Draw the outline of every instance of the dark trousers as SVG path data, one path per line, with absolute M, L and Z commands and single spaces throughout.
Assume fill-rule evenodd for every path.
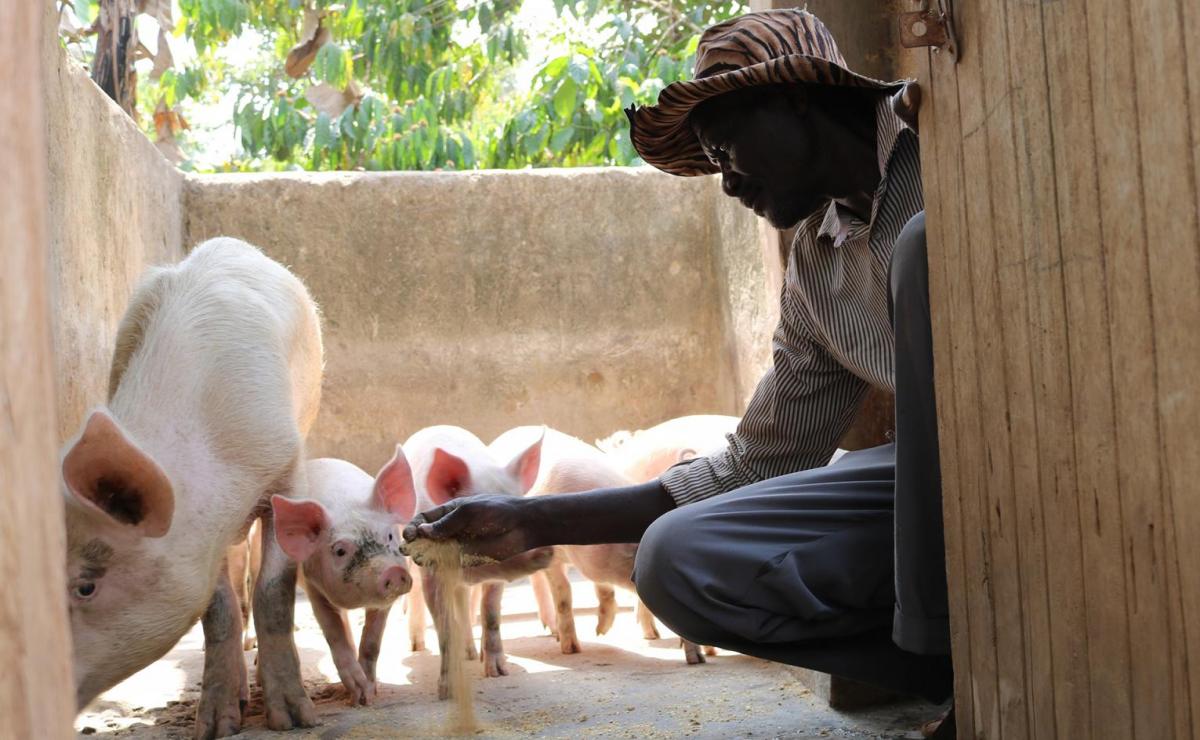
M 923 214 L 917 215 L 902 231 L 893 250 L 891 269 L 892 316 L 896 339 L 896 443 L 846 454 L 833 465 L 767 480 L 673 511 L 659 518 L 646 532 L 638 551 L 634 575 L 639 595 L 661 621 L 689 640 L 846 677 L 941 702 L 951 691 L 941 498 Z

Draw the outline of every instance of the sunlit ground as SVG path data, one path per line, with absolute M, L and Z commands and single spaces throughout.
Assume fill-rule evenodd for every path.
M 916 703 L 900 704 L 851 715 L 835 713 L 806 691 L 786 667 L 722 651 L 703 665 L 687 666 L 677 639 L 660 625 L 661 640 L 646 641 L 635 619 L 633 595 L 618 591 L 621 610 L 610 633 L 595 636 L 597 603 L 591 583 L 576 578 L 573 587 L 582 654 L 564 656 L 539 623 L 531 589 L 526 581 L 506 589 L 502 632 L 509 661 L 510 676 L 485 679 L 477 663 L 471 670 L 476 707 L 482 725 L 478 737 L 764 737 L 917 738 L 916 727 L 937 711 Z M 427 633 L 428 652 L 410 653 L 406 618 L 401 609 L 392 609 L 378 670 L 380 690 L 373 707 L 347 707 L 328 649 L 303 595 L 297 605 L 297 642 L 307 687 L 321 714 L 321 727 L 285 736 L 310 738 L 443 737 L 448 707 L 436 699 L 438 660 L 432 626 Z M 103 695 L 75 721 L 80 733 L 127 737 L 190 737 L 201 672 L 203 637 L 198 624 L 166 657 Z M 253 680 L 244 737 L 277 737 L 266 730 Z M 361 627 L 361 613 L 350 616 L 356 633 Z M 254 650 L 245 654 L 252 667 Z

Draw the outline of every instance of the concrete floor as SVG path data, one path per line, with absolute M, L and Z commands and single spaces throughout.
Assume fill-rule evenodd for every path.
M 583 653 L 564 656 L 539 623 L 528 582 L 513 585 L 506 591 L 503 633 L 511 675 L 489 679 L 472 670 L 476 710 L 481 725 L 476 737 L 759 738 L 920 738 L 915 728 L 938 713 L 936 708 L 917 702 L 900 703 L 852 714 L 833 712 L 799 683 L 796 673 L 787 667 L 723 651 L 703 665 L 687 666 L 675 637 L 644 641 L 634 618 L 631 594 L 617 594 L 622 608 L 610 633 L 595 637 L 595 597 L 589 582 L 576 581 L 573 588 Z M 347 707 L 326 646 L 303 595 L 297 606 L 297 641 L 307 687 L 321 714 L 321 726 L 285 735 L 290 738 L 335 738 L 446 737 L 448 705 L 436 700 L 437 655 L 431 652 L 410 653 L 404 614 L 393 608 L 379 664 L 380 693 L 371 707 Z M 80 736 L 110 735 L 125 738 L 189 738 L 201 672 L 203 638 L 198 624 L 166 657 L 104 694 L 75 721 Z M 266 730 L 253 683 L 243 738 L 275 738 L 283 736 Z M 352 625 L 361 626 L 361 614 L 353 614 Z M 432 628 L 426 644 L 437 646 Z

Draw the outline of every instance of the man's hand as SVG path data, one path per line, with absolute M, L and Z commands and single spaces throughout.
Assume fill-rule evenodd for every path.
M 536 503 L 536 499 L 525 499 L 499 495 L 478 495 L 454 500 L 419 514 L 403 529 L 403 538 L 408 543 L 422 538 L 437 542 L 454 541 L 461 545 L 465 553 L 500 560 L 504 560 L 536 546 L 531 504 Z
M 525 498 L 495 495 L 476 495 L 454 500 L 419 514 L 404 528 L 403 537 L 407 543 L 422 539 L 439 542 L 454 541 L 468 554 L 482 556 L 501 561 L 536 547 L 614 543 L 637 543 L 653 521 L 675 507 L 675 502 L 656 480 L 632 486 L 579 493 L 537 496 Z

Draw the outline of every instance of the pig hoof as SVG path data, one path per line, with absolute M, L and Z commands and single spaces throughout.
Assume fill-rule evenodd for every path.
M 422 652 L 426 650 L 425 642 L 423 638 L 419 639 L 413 639 L 411 642 L 411 652 Z
M 257 646 L 257 636 L 248 636 L 244 638 L 243 645 L 243 651 L 249 651 L 255 649 Z
M 660 639 L 660 634 L 655 626 L 651 626 L 643 629 L 643 633 L 644 639 L 649 640 L 655 640 Z
M 296 687 L 297 691 L 281 696 L 275 696 L 270 699 L 265 699 L 267 723 L 270 730 L 288 730 L 298 727 L 312 727 L 318 724 L 315 708 L 311 701 L 300 687 Z
M 581 652 L 581 647 L 577 638 L 571 637 L 570 639 L 560 640 L 561 653 L 565 654 L 575 654 Z
M 687 664 L 693 665 L 706 663 L 706 660 L 698 645 L 689 641 L 681 640 L 681 645 L 684 651 Z
M 614 613 L 605 613 L 601 615 L 596 628 L 596 635 L 601 636 L 607 633 L 614 623 L 615 615 Z
M 204 740 L 235 735 L 240 732 L 242 717 L 242 703 L 239 696 L 235 694 L 230 697 L 214 697 L 214 692 L 203 692 L 197 711 L 195 726 L 195 737 Z
M 466 659 L 470 661 L 474 661 L 479 659 L 479 655 L 477 649 L 473 643 L 468 643 L 466 650 Z
M 359 662 L 355 662 L 347 670 L 339 672 L 343 687 L 348 695 L 349 705 L 354 706 L 367 706 L 375 694 L 375 683 L 369 679 Z
M 439 700 L 444 701 L 448 699 L 450 693 L 448 683 L 444 677 L 439 679 L 437 692 Z
M 717 656 L 717 651 L 714 646 L 703 646 L 703 653 L 708 656 Z
M 502 654 L 495 654 L 485 653 L 483 660 L 484 666 L 484 676 L 491 677 L 505 676 L 509 675 L 506 663 L 506 657 Z

